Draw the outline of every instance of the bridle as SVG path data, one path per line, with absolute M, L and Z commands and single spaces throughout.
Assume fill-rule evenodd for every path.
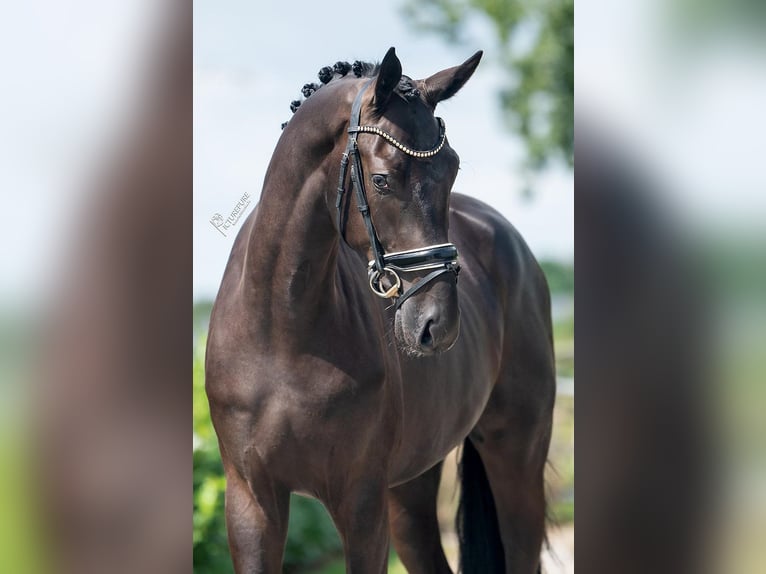
M 347 169 L 350 161 L 352 186 L 356 192 L 358 209 L 363 218 L 373 253 L 373 258 L 368 265 L 368 274 L 370 289 L 379 297 L 396 299 L 394 307 L 397 311 L 407 299 L 438 277 L 446 273 L 453 273 L 457 281 L 460 268 L 457 262 L 458 252 L 454 244 L 446 243 L 398 252 L 386 253 L 377 235 L 371 216 L 365 188 L 360 155 L 357 143 L 357 133 L 370 133 L 384 138 L 387 142 L 406 154 L 419 159 L 432 157 L 441 151 L 446 141 L 445 124 L 441 118 L 436 118 L 440 128 L 439 142 L 433 149 L 424 151 L 413 150 L 376 126 L 360 125 L 361 108 L 363 95 L 373 80 L 369 80 L 353 101 L 348 132 L 348 142 L 341 161 L 336 203 L 339 233 L 344 236 L 342 221 L 343 202 Z M 412 285 L 408 290 L 402 292 L 402 284 L 399 274 L 425 270 L 432 270 Z M 381 283 L 381 278 L 388 276 L 393 280 L 391 287 L 385 288 Z

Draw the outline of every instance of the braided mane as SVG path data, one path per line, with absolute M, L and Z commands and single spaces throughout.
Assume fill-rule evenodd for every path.
M 321 83 L 307 83 L 300 89 L 304 99 L 293 100 L 290 104 L 290 111 L 294 114 L 303 102 L 324 85 L 329 83 L 336 79 L 344 77 L 351 71 L 357 78 L 366 77 L 371 78 L 377 76 L 380 66 L 379 62 L 375 64 L 357 60 L 351 64 L 346 61 L 338 61 L 332 66 L 321 67 L 317 75 Z M 403 75 L 396 90 L 401 96 L 410 101 L 419 97 L 421 93 L 415 86 L 411 78 Z M 284 129 L 288 122 L 283 122 L 280 127 Z

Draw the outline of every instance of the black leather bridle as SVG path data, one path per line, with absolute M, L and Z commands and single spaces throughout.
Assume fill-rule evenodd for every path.
M 357 141 L 357 136 L 359 132 L 375 134 L 383 138 L 389 143 L 404 153 L 416 158 L 429 158 L 440 152 L 446 141 L 445 125 L 441 118 L 436 118 L 440 127 L 439 143 L 433 149 L 424 151 L 413 150 L 376 126 L 360 126 L 360 118 L 363 95 L 373 80 L 370 80 L 362 89 L 354 100 L 351 111 L 348 142 L 341 161 L 336 203 L 339 233 L 344 236 L 342 221 L 343 202 L 347 169 L 350 161 L 352 185 L 356 192 L 358 208 L 363 218 L 373 252 L 373 258 L 368 265 L 369 286 L 378 297 L 396 299 L 394 307 L 397 311 L 407 299 L 436 278 L 446 273 L 453 273 L 456 279 L 460 270 L 457 247 L 451 243 L 438 244 L 400 252 L 386 253 L 377 235 L 371 216 L 364 184 L 364 179 Z M 402 292 L 402 283 L 398 273 L 408 273 L 425 270 L 432 270 L 412 285 L 408 290 Z M 388 276 L 393 280 L 392 286 L 386 289 L 381 284 L 381 278 Z

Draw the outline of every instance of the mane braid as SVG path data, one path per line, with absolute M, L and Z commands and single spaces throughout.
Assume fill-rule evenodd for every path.
M 351 72 L 358 78 L 366 77 L 371 78 L 377 75 L 380 65 L 357 60 L 351 64 L 346 61 L 339 61 L 331 66 L 325 66 L 320 69 L 318 73 L 319 84 L 313 82 L 304 84 L 301 90 L 304 100 L 293 100 L 290 104 L 290 110 L 294 114 L 303 102 L 323 86 L 335 80 L 346 76 Z M 404 82 L 404 78 L 399 92 L 410 101 L 413 92 L 417 94 L 415 97 L 419 96 L 419 92 L 415 88 L 408 89 L 402 86 Z M 281 129 L 285 128 L 288 122 L 281 123 Z

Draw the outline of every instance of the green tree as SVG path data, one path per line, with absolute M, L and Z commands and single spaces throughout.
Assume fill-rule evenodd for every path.
M 566 263 L 550 260 L 541 260 L 539 263 L 546 276 L 551 294 L 564 294 L 573 295 L 574 291 L 574 266 L 570 263 Z
M 525 143 L 527 154 L 527 167 L 533 171 L 538 171 L 554 158 L 562 158 L 568 165 L 573 166 L 574 119 L 573 96 L 574 73 L 573 68 L 573 0 L 407 0 L 403 10 L 409 22 L 418 29 L 435 32 L 451 43 L 460 43 L 469 40 L 477 44 L 477 39 L 469 37 L 471 18 L 487 19 L 494 31 L 493 46 L 486 46 L 487 39 L 482 37 L 481 42 L 490 54 L 494 54 L 506 74 L 500 100 L 509 128 L 520 136 Z

